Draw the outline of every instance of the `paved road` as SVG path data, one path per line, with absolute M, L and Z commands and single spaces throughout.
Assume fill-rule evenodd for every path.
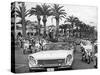
M 27 55 L 23 55 L 22 53 L 22 49 L 18 49 L 20 50 L 16 50 L 15 53 L 15 57 L 16 61 L 15 59 L 16 65 L 15 63 L 16 67 L 14 68 L 16 68 L 16 72 L 20 73 L 29 72 L 28 65 Z M 80 69 L 93 69 L 93 63 L 88 64 L 84 62 L 81 61 L 81 53 L 78 51 L 77 50 L 74 56 L 74 62 L 72 68 L 73 70 Z M 61 68 L 61 70 L 62 70 L 62 69 Z

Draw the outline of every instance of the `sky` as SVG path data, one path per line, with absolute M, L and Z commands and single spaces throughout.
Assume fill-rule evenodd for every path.
M 85 23 L 90 25 L 93 26 L 97 26 L 97 19 L 98 19 L 97 15 L 98 17 L 97 12 L 97 7 L 93 6 L 87 6 L 73 5 L 64 4 L 60 4 L 61 6 L 65 6 L 62 8 L 66 11 L 67 15 L 67 16 L 71 16 L 72 15 L 79 18 L 79 19 Z M 42 3 L 26 2 L 28 3 L 25 3 L 26 8 L 27 10 L 32 8 L 30 7 L 34 7 L 38 4 L 41 5 Z M 56 23 L 55 19 L 51 20 L 52 16 L 51 16 L 47 18 L 47 24 L 46 22 L 47 26 L 49 25 L 53 25 L 51 24 L 56 25 Z M 26 19 L 32 21 L 37 21 L 37 19 L 35 15 L 34 15 L 30 17 L 28 16 L 27 15 Z M 63 24 L 65 20 L 66 19 L 62 19 L 61 21 L 60 19 L 60 24 Z M 47 4 L 51 6 L 54 4 Z M 41 19 L 41 24 L 43 24 L 42 20 Z

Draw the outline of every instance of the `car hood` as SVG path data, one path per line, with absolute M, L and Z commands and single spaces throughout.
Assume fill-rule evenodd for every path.
M 28 55 L 30 56 L 34 56 L 33 57 L 38 60 L 41 59 L 60 59 L 67 58 L 65 57 L 69 54 L 72 54 L 73 52 L 73 50 L 51 50 L 47 51 L 43 51 L 32 54 Z

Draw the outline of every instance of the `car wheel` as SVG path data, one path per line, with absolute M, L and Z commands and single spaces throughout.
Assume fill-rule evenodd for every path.
M 74 68 L 71 66 L 67 69 L 72 70 Z
M 73 60 L 72 64 L 69 68 L 69 70 L 72 70 L 73 69 L 73 65 L 75 61 Z
M 29 72 L 33 72 L 34 71 L 30 68 L 29 67 Z

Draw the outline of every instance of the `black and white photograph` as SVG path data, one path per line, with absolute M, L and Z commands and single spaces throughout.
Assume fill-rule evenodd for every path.
M 97 15 L 98 8 L 95 6 L 76 5 L 66 4 L 49 3 L 29 2 L 12 2 L 11 5 L 11 71 L 15 73 L 21 73 L 38 72 L 42 72 L 61 71 L 75 70 L 86 69 L 97 69 L 98 67 L 98 41 L 98 31 L 97 27 L 98 23 L 98 13 Z

